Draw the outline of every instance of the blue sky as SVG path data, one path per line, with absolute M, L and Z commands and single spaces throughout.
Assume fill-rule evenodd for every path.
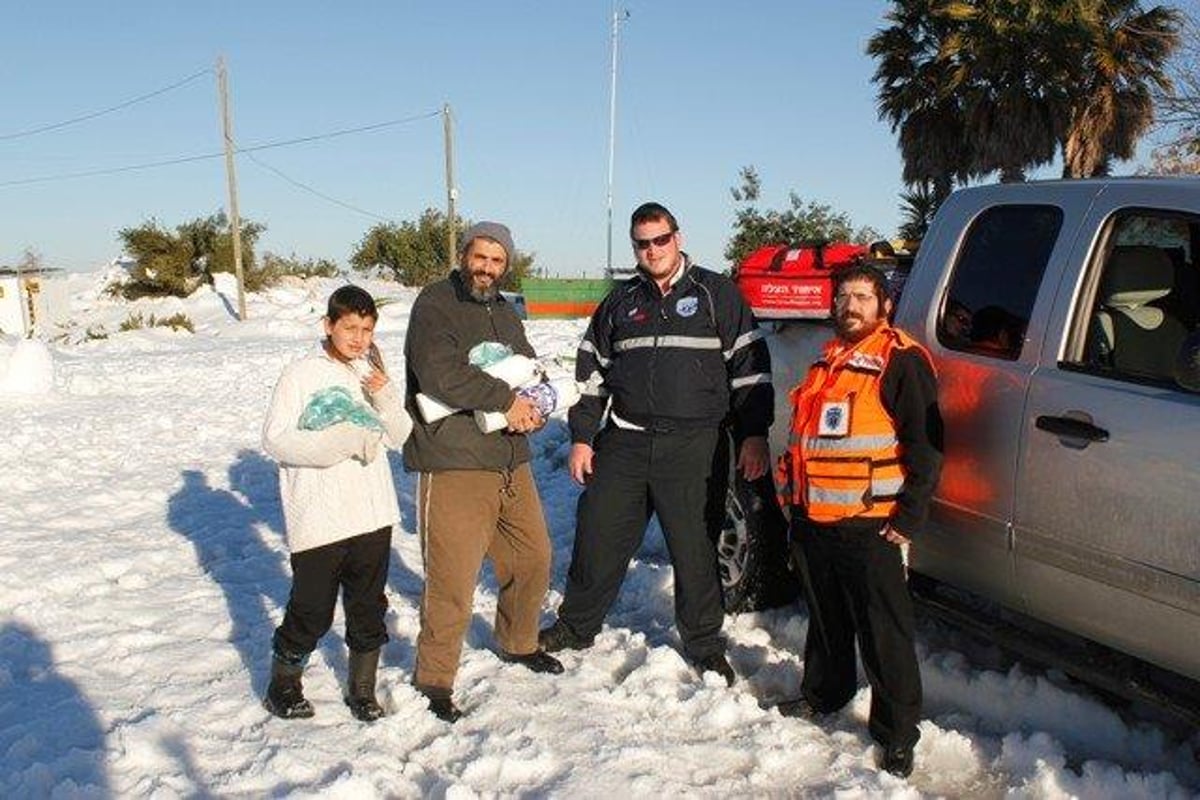
M 34 136 L 10 135 L 77 117 L 167 86 L 227 59 L 236 141 L 244 147 L 434 113 L 449 102 L 455 118 L 455 171 L 462 216 L 508 222 L 520 249 L 536 253 L 536 265 L 560 275 L 600 274 L 605 264 L 611 5 L 609 0 L 482 2 L 141 2 L 11 3 L 4 12 L 5 56 L 0 66 L 0 153 L 0 264 L 13 263 L 31 246 L 51 265 L 90 269 L 120 254 L 117 231 L 155 217 L 169 227 L 225 207 L 225 169 L 221 158 L 97 177 L 12 185 L 7 182 L 218 152 L 221 146 L 216 83 L 212 73 L 116 113 Z M 763 179 L 763 207 L 784 207 L 790 190 L 849 214 L 852 222 L 892 234 L 897 226 L 900 164 L 892 132 L 876 117 L 873 63 L 864 54 L 865 41 L 882 25 L 888 2 L 798 0 L 741 4 L 675 0 L 630 0 L 620 34 L 614 214 L 614 261 L 633 263 L 625 233 L 628 214 L 642 200 L 657 199 L 677 212 L 688 250 L 699 263 L 721 269 L 736 207 L 729 192 L 742 166 L 755 165 Z M 442 121 L 435 116 L 375 131 L 253 153 L 258 161 L 330 197 L 389 220 L 415 219 L 425 207 L 445 208 Z M 258 249 L 346 262 L 356 243 L 377 220 L 300 190 L 243 154 L 237 162 L 241 214 L 268 226 Z

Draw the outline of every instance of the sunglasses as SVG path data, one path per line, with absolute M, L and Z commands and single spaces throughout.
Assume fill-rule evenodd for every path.
M 646 239 L 633 238 L 632 243 L 637 250 L 647 250 L 652 245 L 659 247 L 665 247 L 672 239 L 677 231 L 670 231 L 660 235 Z

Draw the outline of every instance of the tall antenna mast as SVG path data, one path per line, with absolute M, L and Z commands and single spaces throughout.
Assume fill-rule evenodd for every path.
M 611 278 L 613 273 L 613 194 L 615 151 L 618 37 L 619 22 L 629 16 L 628 11 L 618 9 L 614 1 L 612 8 L 610 94 L 610 118 L 607 193 L 607 236 L 606 277 Z
M 448 270 L 453 271 L 456 265 L 457 258 L 456 243 L 457 226 L 456 217 L 456 206 L 457 190 L 454 184 L 453 155 L 452 115 L 449 103 L 445 103 L 443 109 L 445 164 L 445 174 L 447 197 Z

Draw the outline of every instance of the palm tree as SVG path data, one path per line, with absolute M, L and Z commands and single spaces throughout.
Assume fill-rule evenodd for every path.
M 1165 62 L 1178 42 L 1179 12 L 1156 6 L 1146 11 L 1139 0 L 895 0 L 886 18 L 890 25 L 870 38 L 866 52 L 877 59 L 878 112 L 898 134 L 906 184 L 930 180 L 939 189 L 998 172 L 1002 181 L 1023 180 L 1027 169 L 1051 162 L 1061 151 L 1068 176 L 1092 175 L 1104 171 L 1112 158 L 1128 158 L 1152 119 L 1152 88 L 1166 86 Z
M 1154 92 L 1169 92 L 1172 84 L 1165 70 L 1171 55 L 1178 48 L 1183 17 L 1179 11 L 1158 5 L 1146 10 L 1138 0 L 1087 0 L 1072 5 L 1078 14 L 1074 62 L 1078 81 L 1070 99 L 1061 144 L 1064 177 L 1074 178 L 1108 174 L 1111 160 L 1132 158 L 1138 141 L 1154 122 Z
M 867 53 L 880 60 L 873 80 L 879 85 L 878 112 L 899 134 L 906 183 L 928 180 L 945 189 L 947 177 L 961 182 L 999 171 L 1002 180 L 1023 180 L 1026 168 L 1052 161 L 1059 141 L 1054 110 L 1065 94 L 1049 77 L 1056 76 L 1031 43 L 1040 37 L 1055 37 L 1060 27 L 1058 16 L 1062 3 L 1022 0 L 896 0 L 887 16 L 891 26 L 877 32 L 868 42 Z
M 907 191 L 901 193 L 901 224 L 898 232 L 901 237 L 908 240 L 921 240 L 925 235 L 937 210 L 948 194 L 943 193 L 930 181 L 922 181 L 911 185 Z
M 999 173 L 1001 181 L 1024 181 L 1026 170 L 1053 161 L 1058 146 L 1060 126 L 1058 112 L 1067 97 L 1067 88 L 1056 79 L 1062 71 L 1064 61 L 1053 45 L 1070 31 L 1071 16 L 1063 12 L 1069 4 L 1058 0 L 979 0 L 946 3 L 941 12 L 954 24 L 954 32 L 943 47 L 942 57 L 956 64 L 950 91 L 962 94 L 968 117 L 968 128 L 977 139 L 974 169 L 979 174 Z
M 971 146 L 961 99 L 946 91 L 950 81 L 951 66 L 939 58 L 942 42 L 950 33 L 944 19 L 936 13 L 941 0 L 897 0 L 886 16 L 891 25 L 877 32 L 868 42 L 867 53 L 879 61 L 873 80 L 879 86 L 877 106 L 880 118 L 889 122 L 898 139 L 904 165 L 903 178 L 906 183 L 931 182 L 947 195 L 955 181 L 964 182 L 971 177 Z

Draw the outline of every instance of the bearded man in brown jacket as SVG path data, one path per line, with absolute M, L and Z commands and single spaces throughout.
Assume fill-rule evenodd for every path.
M 516 255 L 508 227 L 492 222 L 480 222 L 465 231 L 459 267 L 446 278 L 423 289 L 413 305 L 406 338 L 406 404 L 415 428 L 404 448 L 405 468 L 418 475 L 418 526 L 426 572 L 422 598 L 414 684 L 429 699 L 430 712 L 450 723 L 462 716 L 451 697 L 480 568 L 485 557 L 491 558 L 499 587 L 495 632 L 500 658 L 540 673 L 560 673 L 563 665 L 538 647 L 538 619 L 549 584 L 551 548 L 539 496 L 533 478 L 526 435 L 545 424 L 533 402 L 516 394 L 508 384 L 469 362 L 470 350 L 485 341 L 506 345 L 516 354 L 535 357 L 515 310 L 499 293 L 500 283 Z M 420 392 L 460 411 L 432 423 L 425 422 L 415 402 Z M 504 412 L 509 427 L 492 433 L 482 433 L 474 418 L 474 411 Z

